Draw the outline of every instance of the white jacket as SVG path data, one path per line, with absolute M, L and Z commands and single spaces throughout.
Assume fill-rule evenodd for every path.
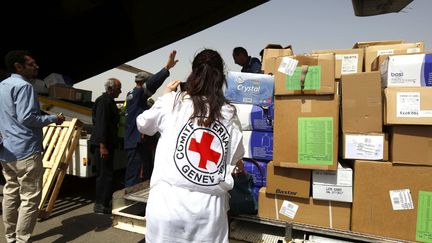
M 209 128 L 198 126 L 196 120 L 190 118 L 193 111 L 193 103 L 189 96 L 182 93 L 170 92 L 159 98 L 152 107 L 137 117 L 137 127 L 140 132 L 149 135 L 153 135 L 157 132 L 161 134 L 156 150 L 154 170 L 151 180 L 151 187 L 162 180 L 172 185 L 195 191 L 216 195 L 222 195 L 233 188 L 233 179 L 231 175 L 232 166 L 243 157 L 244 151 L 240 124 L 232 106 L 226 104 L 222 108 L 222 120 L 214 122 Z

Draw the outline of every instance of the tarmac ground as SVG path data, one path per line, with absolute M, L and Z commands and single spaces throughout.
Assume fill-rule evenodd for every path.
M 93 211 L 95 187 L 95 178 L 81 178 L 74 176 L 66 175 L 64 179 L 58 196 L 53 209 L 49 217 L 44 220 L 39 219 L 36 224 L 32 237 L 33 243 L 62 243 L 66 242 L 83 243 L 145 243 L 145 235 L 115 228 L 112 225 L 112 216 L 107 214 L 95 214 Z M 118 170 L 114 176 L 114 190 L 118 190 L 123 189 L 122 176 L 125 170 Z M 3 219 L 0 216 L 0 243 L 5 243 Z M 2 198 L 2 191 L 4 183 L 0 177 L 0 202 Z M 242 242 L 230 239 L 230 243 Z
M 60 243 L 67 242 L 106 243 L 115 242 L 119 243 L 128 242 L 144 242 L 145 235 L 122 230 L 112 227 L 112 220 L 111 215 L 105 214 L 97 214 L 93 213 L 95 185 L 95 178 L 83 178 L 67 175 L 64 179 L 58 196 L 53 209 L 50 215 L 47 219 L 37 221 L 32 237 L 33 243 Z M 4 235 L 4 227 L 2 217 L 0 220 L 0 242 L 5 242 Z M 119 182 L 121 176 L 117 176 L 116 190 L 121 189 L 122 183 Z M 118 173 L 125 173 L 121 169 Z M 2 189 L 2 182 L 0 189 Z

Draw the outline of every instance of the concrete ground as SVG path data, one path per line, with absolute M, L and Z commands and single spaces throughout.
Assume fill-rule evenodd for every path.
M 145 242 L 144 235 L 118 229 L 112 227 L 112 222 L 111 215 L 102 215 L 93 213 L 95 182 L 95 178 L 80 178 L 72 176 L 66 176 L 64 180 L 57 200 L 51 213 L 49 218 L 45 220 L 38 220 L 33 233 L 32 240 L 36 243 L 52 243 L 75 242 L 97 243 L 122 242 Z M 3 235 L 4 229 L 3 220 L 0 218 L 0 242 L 6 242 Z
M 95 178 L 80 178 L 67 175 L 63 182 L 56 202 L 49 218 L 45 220 L 38 220 L 33 233 L 32 239 L 34 243 L 62 243 L 66 242 L 87 243 L 111 243 L 109 242 L 121 243 L 125 242 L 130 243 L 138 242 L 139 243 L 144 243 L 145 235 L 122 230 L 112 227 L 112 220 L 111 215 L 102 215 L 93 213 L 95 182 Z M 5 242 L 3 220 L 0 218 L 0 243 Z M 117 186 L 116 190 L 122 189 L 120 179 L 117 179 Z M 240 242 L 241 241 L 230 240 L 230 243 Z M 1 193 L 3 184 L 0 184 Z M 1 201 L 2 195 L 0 196 Z

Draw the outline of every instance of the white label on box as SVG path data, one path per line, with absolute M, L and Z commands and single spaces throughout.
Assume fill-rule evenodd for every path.
M 378 56 L 383 55 L 387 55 L 394 54 L 394 50 L 393 49 L 389 49 L 387 50 L 378 50 L 377 53 Z
M 419 117 L 432 117 L 432 110 L 420 110 L 419 115 Z
M 396 96 L 397 96 L 396 112 L 397 112 L 396 116 L 399 117 L 419 117 L 420 107 L 420 93 L 418 92 L 397 92 Z
M 341 74 L 357 73 L 358 59 L 358 54 L 349 54 L 343 55 L 339 54 L 335 56 L 336 59 L 342 61 L 341 68 Z
M 345 140 L 345 158 L 350 159 L 357 159 L 378 160 L 383 159 L 383 148 L 384 140 L 383 136 L 369 135 L 346 135 Z
M 414 209 L 413 203 L 410 191 L 409 189 L 403 189 L 399 190 L 391 190 L 389 191 L 390 197 L 390 199 L 392 203 L 393 210 L 405 210 Z
M 280 209 L 279 212 L 280 213 L 292 219 L 294 219 L 295 216 L 297 212 L 299 206 L 298 205 L 286 200 L 284 200 Z
M 419 53 L 420 52 L 420 48 L 408 48 L 407 51 L 407 53 Z
M 337 173 L 337 184 L 343 186 L 352 186 L 352 170 L 338 170 Z
M 298 62 L 298 60 L 288 57 L 283 57 L 281 62 L 278 68 L 278 71 L 286 74 L 290 76 L 292 76 L 297 66 Z

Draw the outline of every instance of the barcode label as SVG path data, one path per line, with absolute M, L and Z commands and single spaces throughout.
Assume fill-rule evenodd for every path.
M 289 201 L 284 200 L 280 209 L 279 212 L 280 213 L 292 219 L 294 219 L 295 216 L 299 206 L 298 205 L 293 203 Z
M 391 190 L 389 191 L 390 197 L 392 204 L 393 210 L 407 210 L 414 209 L 412 198 L 409 189 L 403 189 L 399 190 Z
M 397 112 L 397 117 L 419 117 L 420 107 L 420 93 L 418 92 L 398 92 L 397 95 L 397 102 L 396 106 Z

